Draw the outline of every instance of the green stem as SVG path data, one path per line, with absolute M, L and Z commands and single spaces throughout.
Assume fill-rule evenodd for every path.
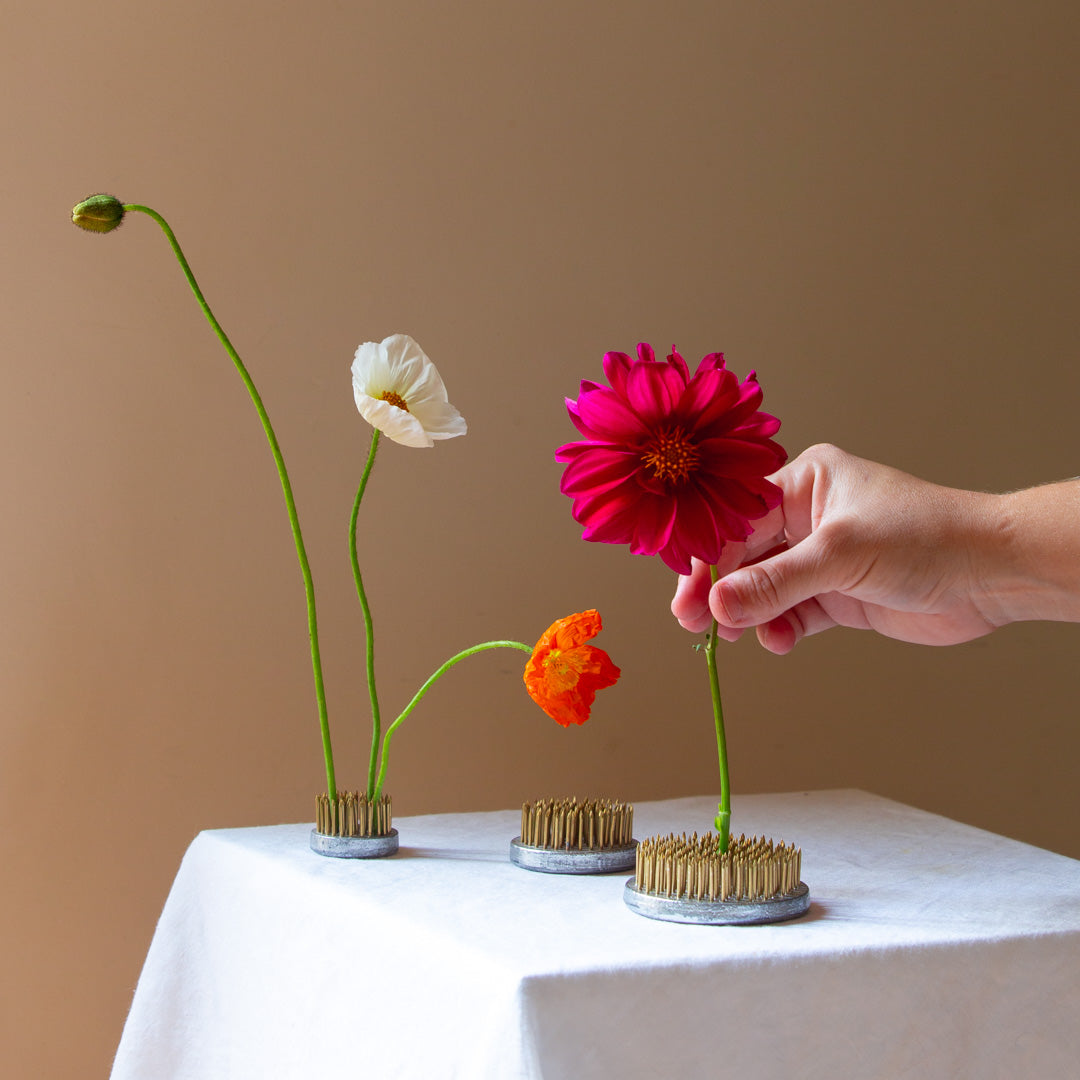
M 453 656 L 438 668 L 419 689 L 413 698 L 384 734 L 380 768 L 373 798 L 378 798 L 381 792 L 388 764 L 388 756 L 390 740 L 393 734 L 408 716 L 430 688 L 445 672 L 464 659 L 479 652 L 501 647 L 514 648 L 532 654 L 534 647 L 520 642 L 508 640 L 493 640 L 473 646 Z
M 371 749 L 367 785 L 367 794 L 370 800 L 374 795 L 379 743 L 381 732 L 381 716 L 376 688 L 374 658 L 374 633 L 373 622 L 360 571 L 356 540 L 357 519 L 361 503 L 375 459 L 380 435 L 379 429 L 374 429 L 369 454 L 360 482 L 351 515 L 349 529 L 349 546 L 353 575 L 357 593 L 362 610 L 365 629 L 366 649 L 366 667 L 371 709 L 372 727 Z
M 311 655 L 327 779 L 328 794 L 333 801 L 337 795 L 333 759 L 319 646 L 313 581 L 303 541 L 297 512 L 284 460 L 274 431 L 255 385 L 238 354 L 212 312 L 202 293 L 171 227 L 161 215 L 149 207 L 135 204 L 125 204 L 123 210 L 145 213 L 156 221 L 166 235 L 190 287 L 204 315 L 231 359 L 245 385 L 258 414 L 273 455 L 284 495 L 306 595 Z
M 716 662 L 717 622 L 713 618 L 705 649 L 713 708 L 720 776 L 720 800 L 717 815 L 714 822 L 720 837 L 718 848 L 721 853 L 728 851 L 730 835 L 730 786 L 723 712 Z M 718 578 L 717 567 L 710 567 L 710 577 L 714 584 Z

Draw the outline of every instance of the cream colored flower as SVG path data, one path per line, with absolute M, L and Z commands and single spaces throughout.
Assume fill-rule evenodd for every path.
M 351 370 L 354 396 L 359 412 L 371 425 L 396 442 L 411 447 L 431 447 L 435 441 L 463 435 L 468 431 L 463 417 L 448 401 L 446 390 L 435 366 L 412 338 L 397 333 L 386 338 L 381 343 L 366 342 L 357 349 Z

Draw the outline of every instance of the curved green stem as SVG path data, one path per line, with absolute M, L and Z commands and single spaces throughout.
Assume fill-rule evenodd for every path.
M 518 649 L 531 655 L 535 647 L 511 640 L 493 640 L 473 646 L 453 656 L 438 668 L 425 682 L 402 712 L 387 730 L 383 739 L 381 762 L 373 798 L 378 798 L 381 792 L 388 764 L 388 756 L 390 740 L 393 734 L 436 681 L 449 669 L 466 658 L 482 651 L 503 647 Z
M 720 800 L 717 815 L 714 822 L 720 837 L 718 850 L 722 853 L 728 850 L 730 835 L 730 786 L 723 712 L 716 663 L 717 621 L 713 618 L 705 649 L 713 708 L 720 776 Z M 718 578 L 717 567 L 710 567 L 710 574 L 713 584 Z
M 246 388 L 258 414 L 275 461 L 285 500 L 306 594 L 311 655 L 327 779 L 328 794 L 332 800 L 337 798 L 332 748 L 331 744 L 318 638 L 314 588 L 291 486 L 282 453 L 268 416 L 254 383 L 236 351 L 206 301 L 172 230 L 165 219 L 150 207 L 134 204 L 125 204 L 123 210 L 144 213 L 156 221 L 166 235 L 190 287 L 204 315 L 231 359 Z
M 349 529 L 349 543 L 351 564 L 357 593 L 362 610 L 365 629 L 367 680 L 371 707 L 372 729 L 370 758 L 367 785 L 367 794 L 370 800 L 374 796 L 378 751 L 381 732 L 381 716 L 376 687 L 374 659 L 374 633 L 373 622 L 360 571 L 356 541 L 357 520 L 361 503 L 375 459 L 380 435 L 379 429 L 374 429 L 369 454 L 360 482 L 351 515 Z

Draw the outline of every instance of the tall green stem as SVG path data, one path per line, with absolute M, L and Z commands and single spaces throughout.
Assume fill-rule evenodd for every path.
M 190 287 L 204 315 L 231 359 L 246 388 L 259 416 L 275 462 L 284 495 L 306 595 L 311 655 L 327 779 L 328 794 L 333 801 L 337 796 L 333 759 L 319 646 L 313 581 L 302 537 L 296 506 L 283 456 L 267 413 L 254 383 L 235 349 L 207 303 L 171 228 L 163 217 L 151 208 L 135 204 L 125 204 L 123 210 L 144 213 L 156 221 L 166 235 Z
M 367 461 L 360 482 L 350 518 L 349 535 L 350 558 L 357 593 L 362 609 L 366 640 L 366 669 L 371 709 L 372 729 L 371 747 L 367 786 L 368 799 L 374 798 L 378 753 L 381 731 L 381 716 L 376 687 L 374 657 L 374 633 L 373 622 L 360 571 L 356 540 L 357 520 L 361 503 L 376 456 L 380 434 L 379 429 L 374 429 Z
M 514 648 L 532 655 L 533 647 L 520 642 L 508 640 L 494 640 L 473 646 L 453 656 L 438 668 L 425 682 L 402 712 L 387 730 L 383 739 L 381 762 L 373 798 L 377 798 L 381 792 L 387 769 L 390 740 L 393 734 L 408 716 L 430 688 L 445 672 L 464 659 L 479 652 L 501 647 Z
M 728 851 L 730 835 L 730 786 L 723 712 L 716 662 L 717 622 L 713 618 L 705 649 L 713 708 L 720 776 L 720 800 L 715 825 L 720 836 L 719 849 L 721 853 Z M 710 567 L 710 577 L 714 584 L 718 578 L 717 567 Z

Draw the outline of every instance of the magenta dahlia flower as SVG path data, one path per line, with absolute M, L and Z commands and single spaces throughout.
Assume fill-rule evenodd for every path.
M 763 393 L 752 371 L 742 383 L 725 367 L 723 353 L 705 355 L 692 377 L 684 359 L 674 348 L 665 361 L 658 361 L 650 344 L 638 344 L 636 361 L 622 352 L 607 352 L 602 365 L 610 386 L 583 380 L 577 400 L 567 399 L 568 414 L 585 439 L 559 447 L 555 459 L 566 464 L 560 489 L 573 499 L 573 517 L 584 526 L 584 540 L 627 545 L 636 554 L 659 555 L 676 573 L 689 574 L 691 556 L 716 565 L 726 542 L 747 540 L 753 522 L 781 503 L 781 491 L 765 477 L 783 465 L 787 453 L 772 439 L 781 421 L 759 409 Z

